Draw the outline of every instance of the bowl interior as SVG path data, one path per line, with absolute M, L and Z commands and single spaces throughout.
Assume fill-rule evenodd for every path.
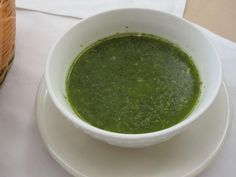
M 47 85 L 49 88 L 49 92 L 55 103 L 62 109 L 72 116 L 77 117 L 73 111 L 65 98 L 66 93 L 65 86 L 65 82 L 68 70 L 70 66 L 79 52 L 97 40 L 114 34 L 118 32 L 120 33 L 133 32 L 153 34 L 167 39 L 172 42 L 178 45 L 191 56 L 198 69 L 202 83 L 201 95 L 197 105 L 191 114 L 188 118 L 195 117 L 206 109 L 214 99 L 220 86 L 221 78 L 221 68 L 218 55 L 213 46 L 203 34 L 191 24 L 181 19 L 165 13 L 156 11 L 141 9 L 124 9 L 120 10 L 115 10 L 99 14 L 82 21 L 71 29 L 57 42 L 52 50 L 47 64 L 46 75 Z

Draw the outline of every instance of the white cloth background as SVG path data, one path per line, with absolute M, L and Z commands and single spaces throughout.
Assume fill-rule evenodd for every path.
M 17 9 L 17 20 L 16 53 L 14 62 L 5 82 L 0 90 L 0 177 L 67 177 L 71 176 L 49 155 L 40 137 L 35 120 L 34 105 L 38 84 L 44 72 L 45 64 L 48 53 L 55 41 L 68 29 L 79 21 L 79 19 L 52 15 L 23 9 L 31 9 L 53 14 L 58 14 L 68 16 L 83 17 L 92 14 L 96 11 L 95 6 L 104 7 L 108 1 L 100 0 L 103 6 L 99 6 L 99 0 L 95 1 L 91 0 L 87 1 L 77 0 L 18 0 L 16 5 L 22 8 Z M 236 43 L 231 42 L 203 29 L 203 30 L 215 44 L 221 56 L 224 70 L 224 78 L 228 86 L 233 110 L 236 110 L 235 104 L 236 96 L 236 68 Z M 216 159 L 199 177 L 235 177 L 236 151 L 236 140 L 234 136 L 236 133 L 236 124 L 234 117 L 231 131 L 223 149 Z M 136 5 L 144 3 L 154 8 L 164 10 L 182 16 L 185 4 L 185 0 L 145 1 L 135 1 Z M 118 1 L 114 4 L 123 2 L 123 6 L 126 1 Z M 127 1 L 127 3 L 134 3 L 134 1 Z M 103 10 L 100 7 L 98 11 Z M 90 6 L 93 7 L 91 11 Z
M 16 4 L 18 8 L 35 10 L 38 11 L 55 14 L 59 15 L 83 18 L 105 10 L 117 8 L 128 7 L 137 7 L 157 9 L 173 13 L 178 16 L 182 16 L 184 11 L 186 1 L 184 0 L 128 0 L 75 0 L 17 0 Z

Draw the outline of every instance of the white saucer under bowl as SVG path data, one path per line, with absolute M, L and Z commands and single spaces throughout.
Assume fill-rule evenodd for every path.
M 215 101 L 208 111 L 192 127 L 168 141 L 151 147 L 135 149 L 130 149 L 115 147 L 101 142 L 89 137 L 65 119 L 61 113 L 57 109 L 52 102 L 48 94 L 44 79 L 42 79 L 38 91 L 36 103 L 36 111 L 39 130 L 48 150 L 58 163 L 70 173 L 75 176 L 84 177 L 185 177 L 194 176 L 199 173 L 212 161 L 223 145 L 226 137 L 230 128 L 231 119 L 230 112 L 230 107 L 226 88 L 223 84 L 220 91 Z

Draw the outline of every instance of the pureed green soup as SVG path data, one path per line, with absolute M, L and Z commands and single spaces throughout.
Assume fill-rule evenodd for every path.
M 76 114 L 85 121 L 94 126 L 108 131 L 131 134 L 144 133 L 156 131 L 168 128 L 182 121 L 192 111 L 198 100 L 200 92 L 201 83 L 197 69 L 189 56 L 177 46 L 166 40 L 152 35 L 131 33 L 127 34 L 119 34 L 98 41 L 81 52 L 72 65 L 69 71 L 66 85 L 67 87 L 67 94 L 68 100 Z

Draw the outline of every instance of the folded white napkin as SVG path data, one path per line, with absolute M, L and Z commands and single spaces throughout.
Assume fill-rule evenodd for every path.
M 0 91 L 0 176 L 7 176 L 11 177 L 18 176 L 30 176 L 35 177 L 39 176 L 62 177 L 69 177 L 70 175 L 61 168 L 49 155 L 41 140 L 36 126 L 34 110 L 34 102 L 39 82 L 43 75 L 46 61 L 49 52 L 52 46 L 59 37 L 67 30 L 79 21 L 79 19 L 73 18 L 67 18 L 59 16 L 44 14 L 46 13 L 55 14 L 66 16 L 80 17 L 85 17 L 99 11 L 111 8 L 135 4 L 135 6 L 153 8 L 170 12 L 180 16 L 183 15 L 185 0 L 139 0 L 135 1 L 127 0 L 120 1 L 116 0 L 111 1 L 99 0 L 29 0 L 16 0 L 17 7 L 23 8 L 27 10 L 17 10 L 17 22 L 16 51 L 14 63 Z M 220 53 L 224 70 L 224 78 L 228 86 L 232 100 L 234 104 L 232 107 L 236 111 L 235 103 L 236 97 L 236 44 L 220 37 L 202 28 L 204 32 L 212 41 Z M 218 160 L 200 176 L 203 177 L 220 177 L 225 176 L 230 177 L 235 175 L 236 151 L 236 138 L 233 137 L 236 133 L 236 124 L 234 119 L 231 132 L 226 144 L 223 149 L 223 153 L 218 156 Z M 41 13 L 28 10 L 34 10 L 45 12 Z
M 17 0 L 16 3 L 17 8 L 28 9 L 47 13 L 65 16 L 75 17 L 82 18 L 95 14 L 102 11 L 107 10 L 118 8 L 127 7 L 137 7 L 157 9 L 169 12 L 174 14 L 178 16 L 182 16 L 184 11 L 186 0 Z

